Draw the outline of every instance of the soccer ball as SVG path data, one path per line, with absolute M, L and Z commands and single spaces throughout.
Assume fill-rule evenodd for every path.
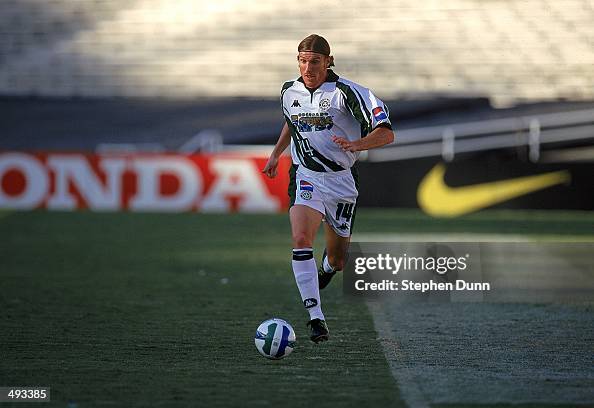
M 293 328 L 289 323 L 282 319 L 276 318 L 272 318 L 261 323 L 257 329 L 254 340 L 256 347 L 262 356 L 271 359 L 281 359 L 289 355 L 293 350 L 296 340 L 296 336 Z

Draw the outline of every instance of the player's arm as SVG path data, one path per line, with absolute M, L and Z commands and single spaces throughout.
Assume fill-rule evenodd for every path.
M 290 132 L 287 123 L 285 123 L 282 129 L 278 140 L 262 172 L 268 176 L 268 177 L 273 178 L 277 175 L 277 170 L 279 159 L 282 154 L 289 145 L 291 140 Z
M 351 141 L 337 136 L 332 137 L 333 142 L 340 146 L 344 150 L 353 152 L 367 150 L 380 147 L 393 142 L 394 140 L 394 133 L 390 127 L 378 126 L 365 137 L 355 141 Z

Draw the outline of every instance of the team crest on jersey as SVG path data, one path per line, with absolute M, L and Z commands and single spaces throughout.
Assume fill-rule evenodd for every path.
M 374 117 L 377 121 L 379 121 L 387 119 L 387 116 L 383 109 L 384 108 L 379 107 L 375 107 L 372 112 Z
M 291 115 L 291 120 L 299 132 L 308 132 L 328 130 L 332 128 L 334 123 L 333 122 L 332 116 L 325 112 L 316 112 L 312 113 L 308 112 L 304 112 L 296 115 Z
M 320 101 L 319 106 L 321 110 L 326 111 L 330 108 L 330 100 L 326 98 Z

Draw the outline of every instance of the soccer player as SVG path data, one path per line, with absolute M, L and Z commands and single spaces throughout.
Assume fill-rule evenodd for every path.
M 297 60 L 301 76 L 284 84 L 281 93 L 281 104 L 286 123 L 263 171 L 270 178 L 276 177 L 279 158 L 289 144 L 293 163 L 290 172 L 289 194 L 291 201 L 289 211 L 293 245 L 292 268 L 303 303 L 309 314 L 310 339 L 314 342 L 326 341 L 329 337 L 329 332 L 321 306 L 319 290 L 326 287 L 336 272 L 343 269 L 353 225 L 358 193 L 357 171 L 354 166 L 361 151 L 382 146 L 394 140 L 388 109 L 369 89 L 339 76 L 329 68 L 334 65 L 334 57 L 330 55 L 330 46 L 322 36 L 312 34 L 299 43 Z M 313 254 L 314 239 L 322 221 L 325 221 L 325 250 L 318 270 Z

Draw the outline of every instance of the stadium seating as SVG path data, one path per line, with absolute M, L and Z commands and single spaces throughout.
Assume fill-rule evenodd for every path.
M 386 99 L 421 93 L 488 95 L 497 103 L 504 104 L 510 101 L 565 99 L 582 100 L 594 98 L 594 24 L 594 4 L 589 0 L 540 1 L 536 0 L 485 1 L 479 0 L 452 0 L 445 2 L 409 0 L 386 0 L 378 4 L 370 0 L 324 1 L 303 0 L 299 2 L 222 0 L 216 2 L 195 0 L 136 0 L 124 2 L 116 0 L 3 0 L 0 4 L 0 95 L 170 97 L 174 98 L 244 96 L 272 97 L 277 95 L 281 82 L 296 76 L 295 52 L 298 41 L 309 33 L 316 32 L 325 36 L 332 44 L 339 73 L 371 87 Z

